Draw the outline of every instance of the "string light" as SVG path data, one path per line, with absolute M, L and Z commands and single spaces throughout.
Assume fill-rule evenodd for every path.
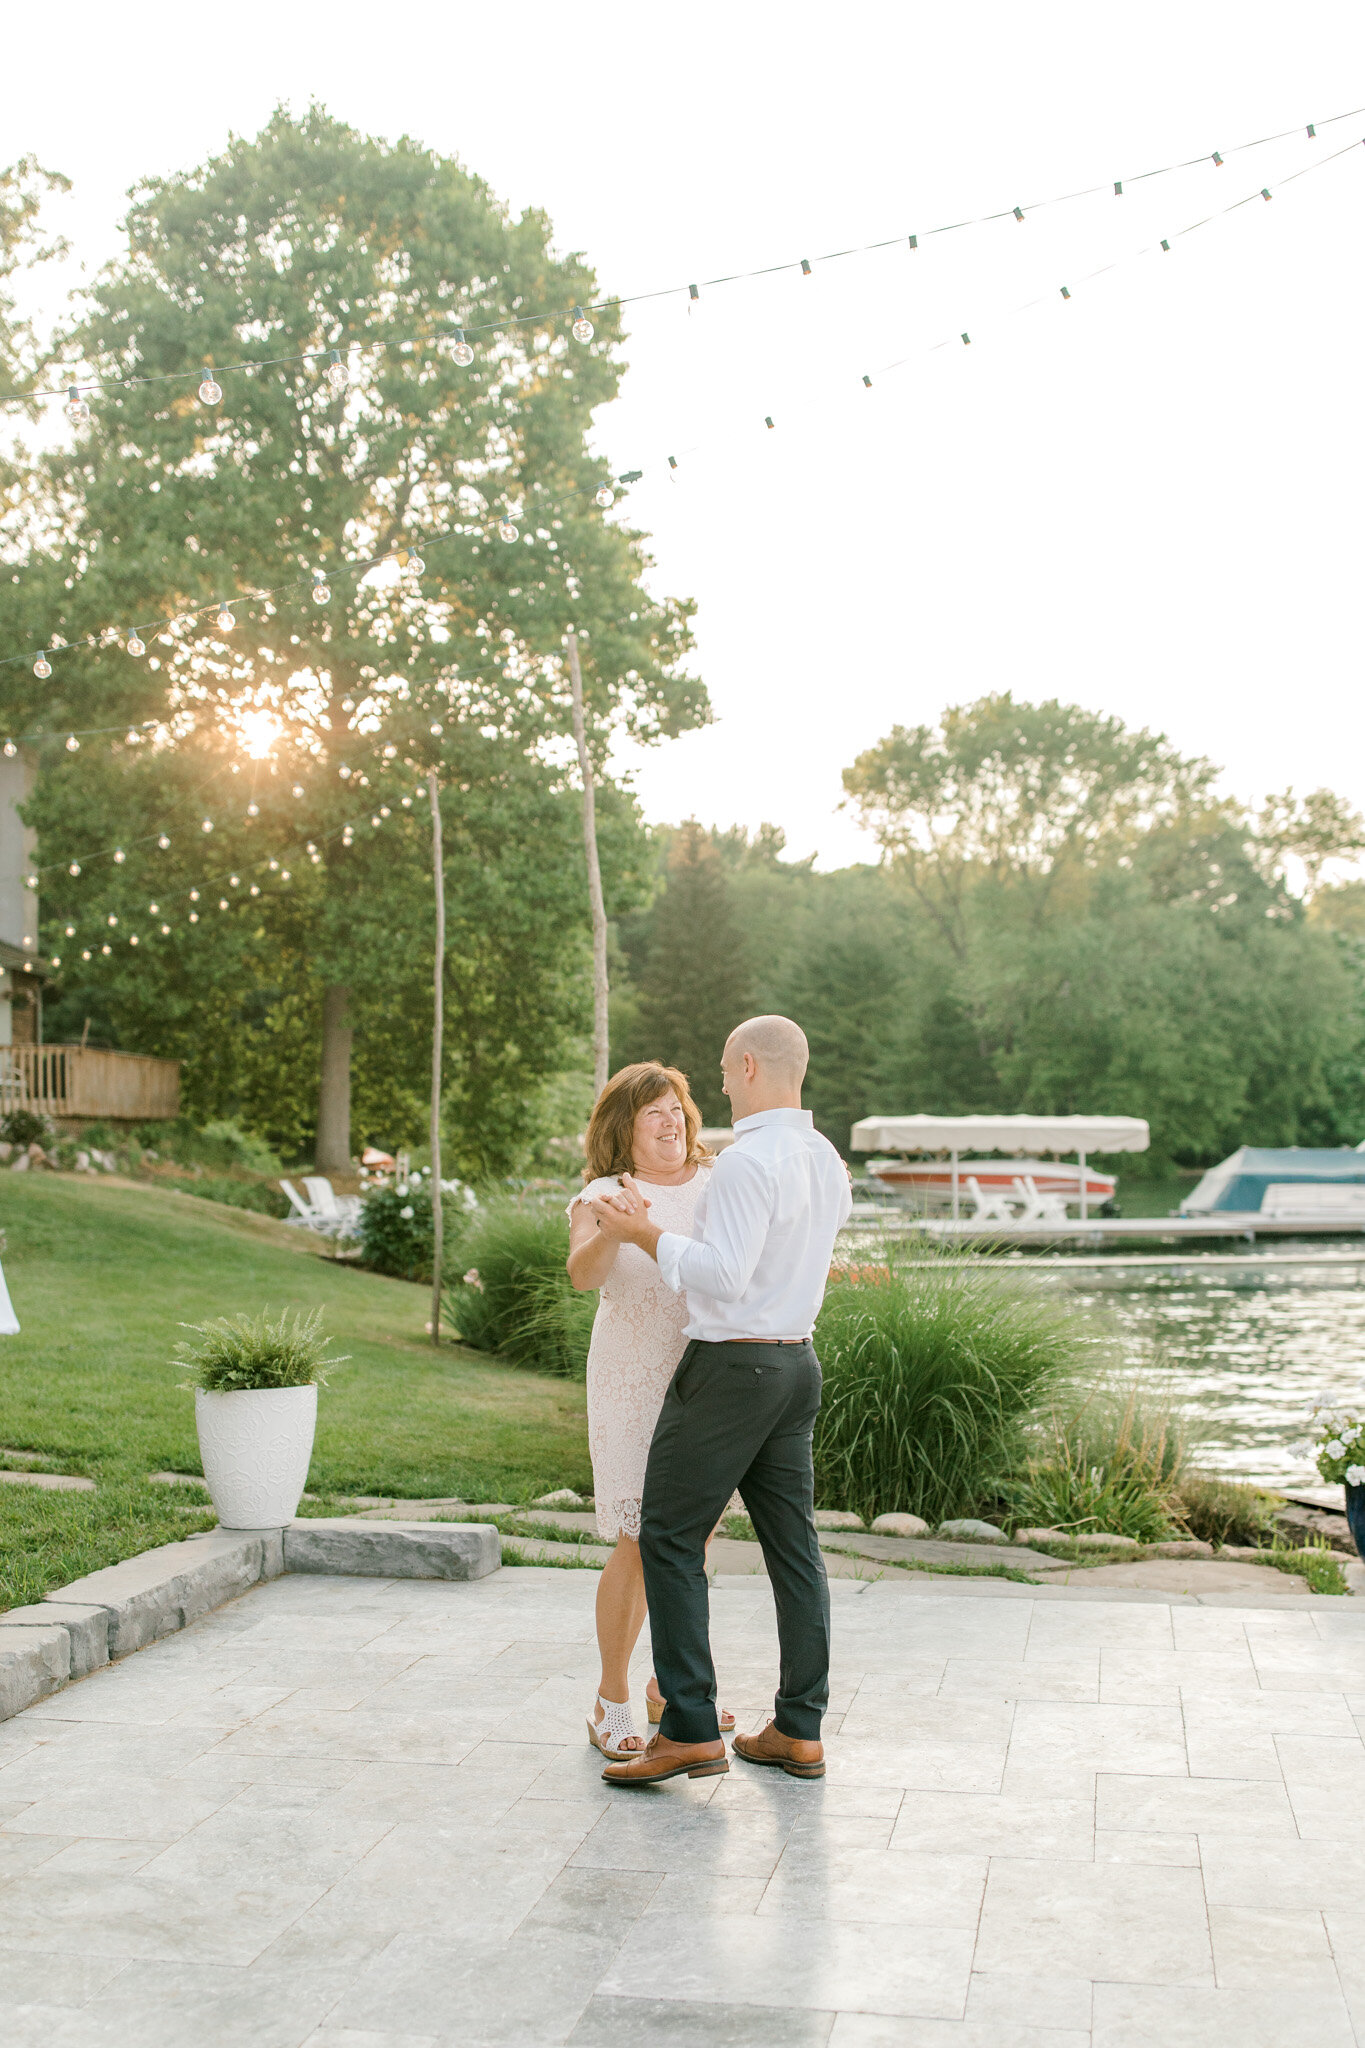
M 460 367 L 469 367 L 475 359 L 475 351 L 468 341 L 462 327 L 456 327 L 456 341 L 452 352 L 454 360 Z
M 519 529 L 511 519 L 505 517 L 499 521 L 498 528 L 499 535 L 504 542 L 509 543 L 515 542 L 519 535 Z
M 254 800 L 247 806 L 247 816 L 255 818 L 259 813 L 259 806 Z
M 121 848 L 116 848 L 113 855 L 116 864 L 124 864 L 126 860 L 126 852 Z
M 327 376 L 334 390 L 340 391 L 346 386 L 348 379 L 348 369 L 339 351 L 334 349 L 330 352 Z
M 78 876 L 81 872 L 80 864 L 73 860 L 68 866 L 68 873 L 72 876 Z
M 424 559 L 418 554 L 414 553 L 408 556 L 407 566 L 414 576 L 419 578 L 424 573 L 426 565 Z
M 145 645 L 134 628 L 128 635 L 126 646 L 128 654 L 136 659 L 145 654 Z
M 329 602 L 332 594 L 326 580 L 324 572 L 320 569 L 313 572 L 313 578 L 312 597 L 315 604 L 323 605 Z
M 90 406 L 76 385 L 69 386 L 67 405 L 65 409 L 68 419 L 75 425 L 84 425 L 91 419 Z
M 7 739 L 4 743 L 3 752 L 5 757 L 12 759 L 17 755 L 18 750 L 16 744 L 11 740 Z
M 68 752 L 74 753 L 80 750 L 80 741 L 73 733 L 66 738 L 65 747 Z
M 580 305 L 574 308 L 574 318 L 571 330 L 574 338 L 581 343 L 586 343 L 592 340 L 595 331 L 592 323 Z
M 40 652 L 33 666 L 33 674 L 41 680 L 46 680 L 51 676 L 52 672 L 51 666 L 47 659 L 46 650 Z
M 157 846 L 162 850 L 167 850 L 171 843 L 169 837 L 163 833 L 158 836 Z
M 216 625 L 220 631 L 231 631 L 235 626 L 235 617 L 229 605 L 225 602 L 220 607 L 216 616 Z
M 222 387 L 216 382 L 210 367 L 206 365 L 198 389 L 199 402 L 210 406 L 217 405 L 223 397 Z
M 212 832 L 214 828 L 212 820 L 205 818 L 201 824 L 201 830 L 207 834 Z
M 604 510 L 610 508 L 614 503 L 614 493 L 608 486 L 602 485 L 595 494 L 595 503 Z

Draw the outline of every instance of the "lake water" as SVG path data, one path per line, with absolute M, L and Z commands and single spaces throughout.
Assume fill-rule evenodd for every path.
M 1183 1259 L 1176 1275 L 1090 1276 L 1059 1282 L 1092 1317 L 1097 1330 L 1115 1332 L 1128 1362 L 1158 1378 L 1196 1414 L 1200 1439 L 1198 1463 L 1234 1476 L 1282 1486 L 1322 1485 L 1307 1446 L 1308 1414 L 1321 1395 L 1358 1405 L 1365 1396 L 1365 1261 L 1332 1274 L 1309 1268 L 1282 1277 L 1209 1266 L 1201 1276 L 1199 1254 Z M 1301 1246 L 1275 1239 L 1262 1245 L 1284 1253 Z M 1346 1241 L 1334 1239 L 1311 1248 L 1339 1251 Z

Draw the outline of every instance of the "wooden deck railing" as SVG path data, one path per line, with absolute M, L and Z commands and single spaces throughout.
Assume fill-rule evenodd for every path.
M 134 1121 L 175 1117 L 179 1109 L 179 1061 L 78 1046 L 45 1045 L 0 1047 L 0 1115 L 21 1107 L 56 1117 L 105 1118 Z

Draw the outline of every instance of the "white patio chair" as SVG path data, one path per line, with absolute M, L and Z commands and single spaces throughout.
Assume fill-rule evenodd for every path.
M 305 1201 L 291 1181 L 287 1179 L 281 1179 L 279 1184 L 296 1213 L 287 1219 L 288 1223 L 314 1225 L 318 1219 L 318 1213 L 309 1202 Z
M 983 1191 L 976 1176 L 965 1176 L 963 1183 L 975 1206 L 971 1221 L 1013 1223 L 1016 1217 L 1008 1197 L 1003 1191 L 988 1193 Z
M 315 1212 L 328 1221 L 335 1221 L 340 1213 L 337 1197 L 328 1179 L 322 1175 L 303 1176 L 303 1186 Z
M 1028 1222 L 1065 1222 L 1069 1220 L 1066 1199 L 1062 1194 L 1055 1192 L 1041 1193 L 1033 1176 L 1023 1176 L 1014 1178 L 1013 1187 L 1016 1198 L 1022 1203 L 1018 1220 Z

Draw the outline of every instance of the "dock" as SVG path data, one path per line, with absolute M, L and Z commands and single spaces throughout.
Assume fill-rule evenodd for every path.
M 883 1236 L 919 1236 L 929 1242 L 977 1244 L 1016 1248 L 1074 1244 L 1097 1250 L 1111 1244 L 1142 1241 L 1172 1243 L 1237 1239 L 1250 1244 L 1261 1238 L 1333 1237 L 1365 1241 L 1365 1220 L 1270 1218 L 1258 1212 L 1230 1212 L 1199 1217 L 1096 1218 L 1007 1223 L 921 1217 L 859 1201 L 845 1227 L 845 1233 L 874 1232 Z

